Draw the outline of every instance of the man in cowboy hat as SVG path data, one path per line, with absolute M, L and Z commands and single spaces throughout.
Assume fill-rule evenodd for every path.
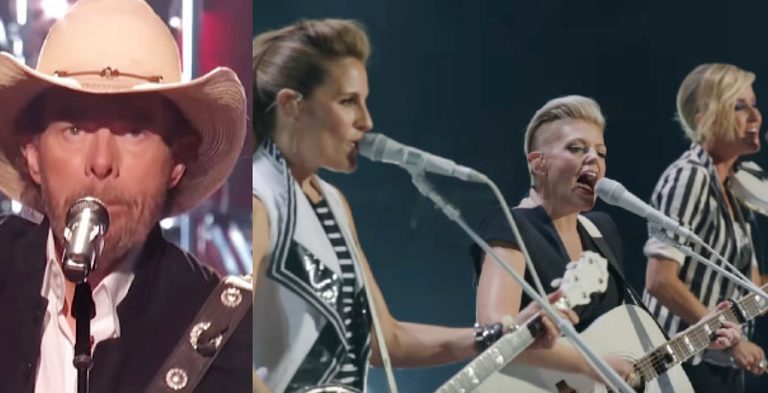
M 219 280 L 216 274 L 162 238 L 158 224 L 161 217 L 180 214 L 197 206 L 223 183 L 232 170 L 245 138 L 245 98 L 242 86 L 232 70 L 220 68 L 188 83 L 180 80 L 178 49 L 168 29 L 143 0 L 82 0 L 50 30 L 34 70 L 0 53 L 0 192 L 43 213 L 44 220 L 37 224 L 12 216 L 0 223 L 0 365 L 0 392 L 75 392 L 77 373 L 72 365 L 75 324 L 70 312 L 75 285 L 63 277 L 60 259 L 67 210 L 75 200 L 87 195 L 103 200 L 111 220 L 99 263 L 88 278 L 97 314 L 91 322 L 93 365 L 90 371 L 91 392 L 144 392 L 178 342 Z M 251 318 L 247 314 L 215 359 L 195 392 L 243 392 L 251 390 Z M 186 379 L 176 374 L 174 390 L 181 390 Z

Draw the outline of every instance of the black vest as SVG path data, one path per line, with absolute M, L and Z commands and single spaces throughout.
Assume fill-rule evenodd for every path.
M 159 227 L 155 227 L 151 232 L 137 262 L 134 279 L 126 296 L 117 308 L 122 337 L 101 341 L 93 350 L 93 367 L 90 373 L 90 392 L 95 393 L 142 393 L 182 336 L 219 279 L 216 273 L 199 263 L 191 256 L 163 239 Z M 46 262 L 47 222 L 37 225 L 15 216 L 3 218 L 0 224 L 0 393 L 33 393 L 34 389 L 42 335 L 42 324 L 48 301 L 40 295 Z M 251 392 L 251 333 L 252 319 L 250 311 L 243 319 L 230 340 L 221 351 L 195 392 Z

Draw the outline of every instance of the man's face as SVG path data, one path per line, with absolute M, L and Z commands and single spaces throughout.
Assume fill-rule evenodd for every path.
M 175 126 L 168 102 L 158 95 L 91 95 L 61 90 L 52 90 L 44 97 L 42 111 L 44 131 L 22 146 L 21 150 L 26 160 L 31 179 L 40 186 L 45 211 L 57 239 L 62 240 L 67 210 L 78 199 L 84 196 L 93 196 L 105 203 L 110 215 L 110 226 L 106 235 L 101 267 L 108 269 L 128 252 L 143 243 L 149 231 L 161 217 L 167 192 L 178 184 L 184 172 L 184 165 L 174 161 L 169 143 Z

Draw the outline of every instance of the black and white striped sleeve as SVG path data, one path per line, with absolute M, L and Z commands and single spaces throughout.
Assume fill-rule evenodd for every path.
M 708 171 L 700 166 L 691 164 L 670 167 L 658 182 L 651 199 L 651 204 L 666 215 L 677 221 L 683 226 L 697 232 L 708 218 L 706 212 L 708 203 L 710 182 Z M 644 254 L 648 257 L 653 257 L 669 259 L 677 262 L 682 265 L 686 256 L 682 252 L 662 241 L 652 236 L 649 226 L 649 238 L 644 247 Z M 677 235 L 667 232 L 668 236 L 677 241 L 682 241 Z

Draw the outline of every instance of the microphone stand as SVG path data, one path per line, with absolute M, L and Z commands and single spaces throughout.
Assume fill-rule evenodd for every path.
M 761 298 L 761 302 L 768 302 L 768 294 L 745 277 L 728 261 L 713 249 L 697 238 L 692 238 L 693 242 L 706 249 L 718 259 L 727 267 L 733 268 L 741 277 L 738 277 L 692 250 L 690 247 L 679 242 L 670 237 L 664 230 L 654 225 L 649 225 L 650 235 L 679 250 L 689 257 L 715 270 L 746 290 L 755 294 Z
M 423 171 L 406 168 L 412 176 L 412 182 L 421 193 L 428 198 L 451 220 L 455 222 L 497 263 L 520 285 L 525 293 L 534 301 L 539 304 L 542 309 L 557 325 L 563 334 L 568 337 L 574 345 L 604 380 L 615 390 L 619 387 L 618 391 L 625 393 L 635 393 L 635 391 L 583 341 L 570 321 L 560 316 L 549 303 L 546 299 L 542 298 L 533 288 L 499 257 L 483 239 L 467 225 L 463 219 L 459 210 L 448 202 L 437 193 L 425 176 Z
M 482 180 L 481 182 L 489 186 L 499 202 L 516 241 L 519 245 L 521 254 L 523 254 L 527 269 L 529 270 L 535 286 L 541 296 L 546 297 L 547 295 L 542 285 L 536 268 L 528 252 L 527 247 L 511 214 L 511 212 L 503 195 L 494 182 L 487 177 L 481 174 Z
M 75 338 L 73 365 L 77 370 L 77 393 L 89 393 L 89 371 L 92 366 L 91 345 L 91 328 L 90 324 L 96 313 L 92 293 L 92 289 L 87 279 L 89 273 L 94 269 L 103 245 L 103 237 L 109 226 L 109 212 L 102 202 L 93 197 L 86 196 L 77 200 L 69 209 L 67 213 L 67 223 L 64 233 L 64 249 L 61 257 L 65 278 L 76 285 L 71 307 L 71 314 L 75 321 Z
M 71 314 L 75 318 L 76 324 L 76 338 L 74 348 L 74 355 L 73 364 L 77 371 L 77 389 L 78 393 L 89 393 L 89 371 L 92 365 L 91 346 L 90 321 L 95 315 L 95 306 L 92 295 L 92 290 L 89 283 L 84 280 L 76 284 Z

